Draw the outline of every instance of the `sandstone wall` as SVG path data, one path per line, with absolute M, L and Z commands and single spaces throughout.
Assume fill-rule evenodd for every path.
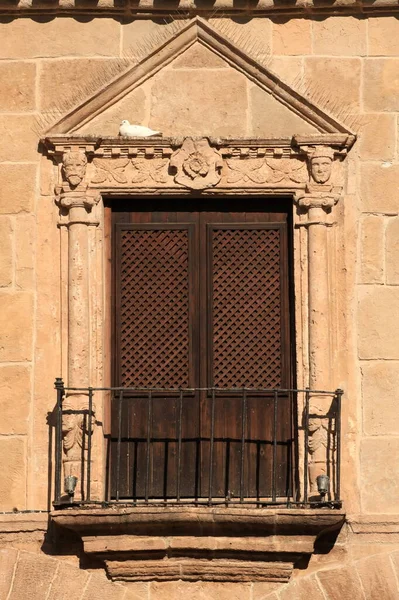
M 348 16 L 277 19 L 261 18 L 230 22 L 228 34 L 251 44 L 251 53 L 291 84 L 352 127 L 360 136 L 350 155 L 351 176 L 344 209 L 347 237 L 344 256 L 349 281 L 339 308 L 348 315 L 347 339 L 342 341 L 346 367 L 338 384 L 345 388 L 344 450 L 351 466 L 344 469 L 343 496 L 351 513 L 397 514 L 399 433 L 396 405 L 399 365 L 399 167 L 397 137 L 399 105 L 399 20 L 389 15 L 366 19 Z M 0 489 L 0 511 L 49 508 L 48 415 L 54 407 L 53 381 L 65 359 L 61 354 L 62 323 L 60 273 L 65 266 L 60 259 L 60 232 L 57 227 L 58 211 L 53 200 L 51 163 L 37 151 L 44 113 L 46 123 L 72 103 L 70 97 L 81 100 L 121 68 L 121 57 L 132 59 L 161 37 L 166 26 L 144 19 L 124 24 L 105 18 L 82 22 L 69 18 L 40 22 L 26 18 L 0 22 L 0 332 L 0 461 L 3 467 Z M 214 56 L 193 51 L 150 80 L 124 103 L 115 106 L 98 122 L 85 127 L 90 133 L 115 132 L 121 116 L 161 130 L 166 134 L 272 135 L 277 127 L 295 129 L 296 122 L 277 122 L 265 95 Z M 211 20 L 216 27 L 227 27 L 224 19 Z

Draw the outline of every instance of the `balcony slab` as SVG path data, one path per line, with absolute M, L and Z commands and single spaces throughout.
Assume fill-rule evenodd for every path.
M 82 539 L 84 551 L 87 555 L 103 562 L 111 579 L 117 581 L 177 580 L 230 581 L 269 581 L 287 583 L 295 566 L 308 560 L 313 552 L 316 539 L 321 535 L 338 531 L 345 521 L 345 513 L 341 510 L 329 509 L 296 509 L 213 507 L 135 507 L 118 505 L 104 508 L 89 506 L 56 510 L 51 515 L 51 520 L 55 527 L 74 531 Z

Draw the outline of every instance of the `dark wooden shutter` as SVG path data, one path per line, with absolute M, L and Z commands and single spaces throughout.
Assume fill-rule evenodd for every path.
M 208 225 L 210 298 L 209 317 L 210 338 L 209 365 L 211 374 L 210 385 L 222 388 L 267 388 L 280 387 L 282 382 L 281 301 L 280 245 L 281 241 L 281 226 L 254 225 Z
M 162 210 L 160 200 L 142 212 L 113 212 L 113 262 L 115 293 L 114 312 L 114 385 L 129 387 L 162 388 L 202 388 L 185 396 L 182 414 L 181 498 L 208 497 L 211 417 L 211 387 L 222 389 L 216 404 L 212 491 L 214 497 L 238 498 L 243 492 L 247 498 L 271 497 L 272 484 L 273 394 L 259 393 L 258 388 L 291 387 L 291 365 L 287 212 L 262 210 L 260 201 L 247 202 L 246 212 L 237 209 L 238 202 L 212 201 L 220 210 L 210 210 L 205 201 L 193 201 L 183 209 L 177 201 L 169 211 Z M 122 417 L 122 438 L 119 491 L 121 497 L 175 498 L 176 494 L 178 457 L 178 394 L 154 391 L 151 396 L 151 445 L 148 481 L 146 485 L 149 395 L 137 393 L 125 394 Z M 277 495 L 285 496 L 290 485 L 291 443 L 291 395 L 280 394 L 277 416 Z M 245 421 L 245 481 L 240 481 L 243 417 Z M 113 402 L 112 439 L 116 442 L 118 423 L 117 402 Z M 244 386 L 256 390 L 248 394 L 244 415 L 241 390 Z M 115 492 L 115 450 L 112 454 L 113 473 L 111 494 Z
M 194 384 L 190 375 L 190 325 L 189 302 L 191 278 L 189 272 L 189 251 L 192 235 L 192 231 L 188 225 L 147 225 L 125 225 L 118 228 L 118 243 L 119 281 L 117 285 L 117 305 L 119 310 L 117 314 L 119 385 L 126 387 L 148 387 L 171 388 L 186 387 Z

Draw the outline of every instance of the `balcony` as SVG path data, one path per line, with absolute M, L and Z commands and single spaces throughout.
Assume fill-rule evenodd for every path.
M 340 495 L 341 432 L 340 423 L 342 391 L 318 391 L 294 389 L 227 389 L 205 388 L 168 389 L 118 388 L 67 388 L 57 379 L 55 470 L 55 495 L 52 519 L 56 526 L 74 530 L 82 537 L 86 553 L 104 561 L 109 575 L 116 580 L 175 579 L 234 580 L 287 581 L 296 563 L 312 554 L 315 540 L 324 531 L 334 531 L 342 525 L 344 517 Z M 112 426 L 109 432 L 100 426 L 97 405 L 111 405 Z M 282 427 L 279 418 L 288 412 L 281 409 L 282 404 L 292 407 L 289 427 Z M 192 426 L 199 408 L 206 426 Z M 226 423 L 226 414 L 235 416 L 234 423 Z M 102 455 L 105 473 L 98 467 Z M 298 424 L 291 415 L 302 414 Z M 226 563 L 235 560 L 233 568 Z M 73 407 L 77 397 L 81 400 Z

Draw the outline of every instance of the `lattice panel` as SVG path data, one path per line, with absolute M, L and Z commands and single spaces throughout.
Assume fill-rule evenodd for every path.
M 162 387 L 188 386 L 189 358 L 189 313 L 188 296 L 189 292 L 188 269 L 188 230 L 164 229 L 161 230 L 124 230 L 121 234 L 121 272 L 120 295 L 121 299 L 120 336 L 121 386 Z
M 281 385 L 281 332 L 280 255 L 280 232 L 276 229 L 215 229 L 213 233 L 212 251 L 213 255 L 213 271 L 212 275 L 213 291 L 212 303 L 213 351 L 213 385 L 220 387 L 276 387 Z

